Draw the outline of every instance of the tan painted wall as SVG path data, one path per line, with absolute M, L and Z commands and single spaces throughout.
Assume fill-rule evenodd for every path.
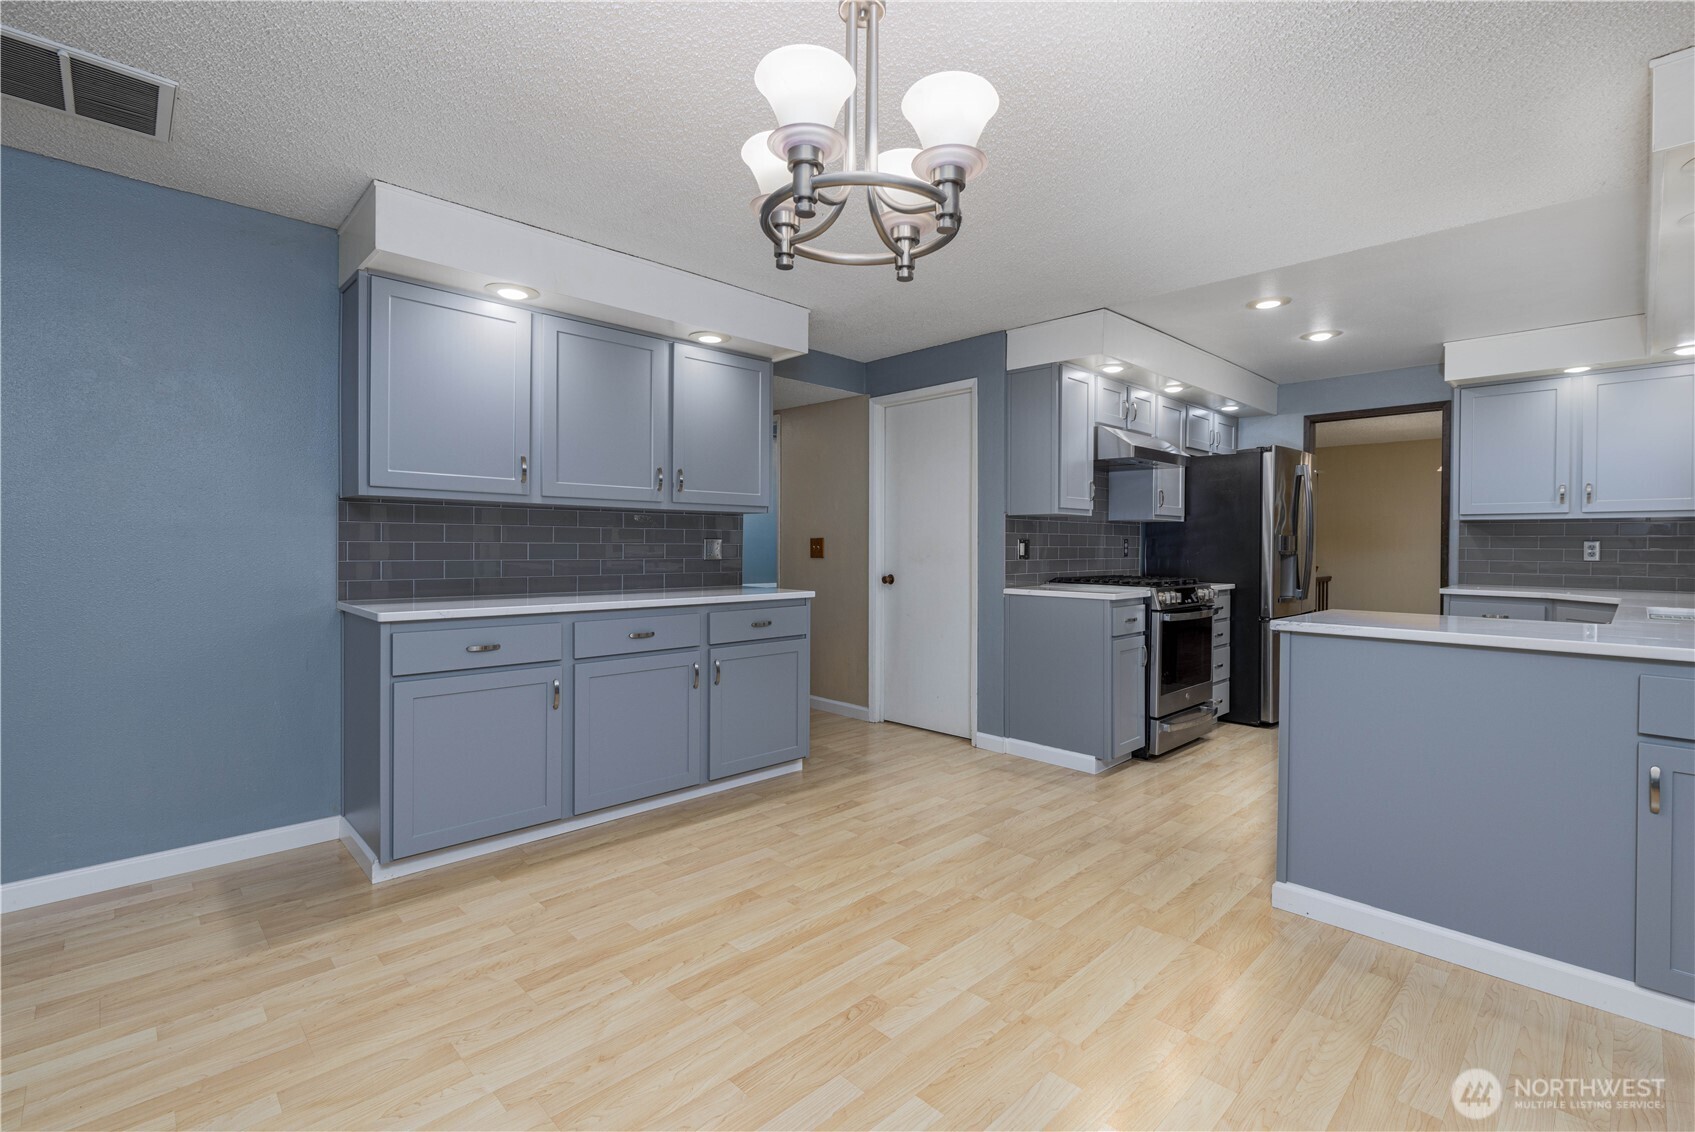
M 780 460 L 778 578 L 780 586 L 817 590 L 812 612 L 812 694 L 862 707 L 868 703 L 868 534 L 869 414 L 867 397 L 854 396 L 780 412 Z M 822 559 L 809 558 L 809 539 L 823 536 L 827 555 Z
M 1439 613 L 1442 442 L 1433 439 L 1319 448 L 1315 454 L 1317 513 L 1315 573 L 1331 575 L 1330 608 L 1423 613 Z

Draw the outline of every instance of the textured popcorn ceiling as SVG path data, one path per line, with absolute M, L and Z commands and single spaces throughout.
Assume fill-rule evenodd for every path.
M 745 207 L 754 187 L 737 153 L 747 135 L 772 123 L 750 77 L 763 53 L 787 42 L 841 43 L 834 0 L 766 4 L 272 3 L 7 3 L 5 22 L 180 81 L 173 139 L 164 146 L 7 99 L 3 119 L 5 144 L 317 223 L 337 226 L 370 179 L 387 181 L 810 306 L 814 347 L 863 360 L 1105 305 L 1144 318 L 1281 381 L 1438 358 L 1439 325 L 1402 326 L 1394 312 L 1424 309 L 1480 270 L 1493 273 L 1464 311 L 1472 335 L 1558 322 L 1544 308 L 1597 318 L 1640 310 L 1641 238 L 1600 240 L 1604 264 L 1587 258 L 1550 278 L 1545 256 L 1518 270 L 1512 251 L 1565 238 L 1558 206 L 1582 202 L 1587 233 L 1638 231 L 1646 168 L 1647 60 L 1688 44 L 1695 16 L 1691 3 L 935 4 L 891 0 L 883 45 L 883 147 L 915 144 L 897 105 L 908 84 L 934 69 L 973 69 L 996 83 L 1003 105 L 982 139 L 991 166 L 966 195 L 967 230 L 951 249 L 921 263 L 917 283 L 897 285 L 891 271 L 810 265 L 778 275 Z M 1331 288 L 1349 354 L 1288 356 L 1290 323 L 1243 323 L 1234 290 L 1288 265 L 1308 265 L 1302 285 Z M 1475 263 L 1440 240 L 1370 286 L 1376 305 L 1348 308 L 1358 280 L 1311 264 L 1453 228 L 1506 222 L 1509 238 Z M 1546 209 L 1539 222 L 1501 220 Z

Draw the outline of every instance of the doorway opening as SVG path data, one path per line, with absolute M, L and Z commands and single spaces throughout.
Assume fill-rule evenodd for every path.
M 1440 589 L 1448 584 L 1450 402 L 1432 402 L 1305 417 L 1305 448 L 1312 453 L 1319 520 L 1315 532 L 1315 579 L 1320 609 L 1339 608 L 1385 612 L 1440 613 Z

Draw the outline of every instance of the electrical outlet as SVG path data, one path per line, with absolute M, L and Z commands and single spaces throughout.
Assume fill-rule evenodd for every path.
M 1583 561 L 1595 562 L 1600 560 L 1601 543 L 1597 540 L 1585 541 L 1583 544 Z
M 1131 543 L 1130 539 L 1126 538 L 1122 540 L 1122 556 L 1126 558 L 1131 557 Z
M 1028 560 L 1030 555 L 1030 540 L 1027 538 L 1019 538 L 1017 541 L 1017 558 L 1020 560 Z
M 708 560 L 721 560 L 723 543 L 722 538 L 709 538 L 704 540 L 704 552 L 703 557 Z

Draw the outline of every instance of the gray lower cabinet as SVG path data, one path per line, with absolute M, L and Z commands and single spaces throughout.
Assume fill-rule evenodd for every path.
M 551 666 L 476 672 L 397 681 L 393 686 L 393 857 L 404 857 L 565 817 L 564 746 L 560 697 L 563 668 Z
M 1146 745 L 1147 706 L 1147 654 L 1144 635 L 1114 639 L 1112 663 L 1112 746 L 1114 759 L 1125 758 Z
M 708 716 L 708 778 L 714 780 L 805 757 L 809 734 L 809 642 L 804 638 L 715 646 L 710 651 L 711 683 Z
M 675 652 L 579 662 L 574 667 L 574 813 L 582 814 L 705 782 L 705 738 L 702 724 L 703 694 L 699 651 Z
M 1084 516 L 1093 512 L 1094 480 L 1095 375 L 1070 366 L 1052 365 L 1021 370 L 1008 374 L 1007 514 L 1019 515 L 1068 514 Z
M 674 346 L 671 383 L 671 499 L 676 502 L 739 509 L 766 508 L 770 501 L 771 399 L 771 363 L 681 344 Z
M 670 342 L 556 317 L 536 317 L 536 378 L 539 384 L 541 425 L 538 468 L 539 490 L 543 499 L 657 502 L 663 500 L 670 456 Z
M 1504 515 L 1563 516 L 1572 511 L 1572 395 L 1568 377 L 1460 389 L 1457 471 L 1460 516 L 1483 517 Z
M 1643 371 L 1588 374 L 1583 380 L 1579 415 L 1582 422 L 1582 512 L 1597 514 L 1695 514 L 1695 368 L 1674 367 Z
M 1635 982 L 1643 987 L 1689 999 L 1695 999 L 1695 748 L 1645 742 L 1638 746 L 1637 766 L 1636 957 Z
M 531 316 L 527 311 L 390 279 L 375 277 L 360 281 L 369 288 L 368 386 L 362 401 L 368 420 L 362 490 L 408 489 L 453 495 L 472 494 L 497 498 L 530 495 L 529 449 L 531 438 Z

